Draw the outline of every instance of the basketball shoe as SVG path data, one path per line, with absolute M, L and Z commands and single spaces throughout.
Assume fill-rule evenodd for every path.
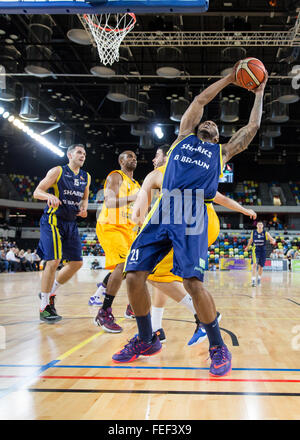
M 51 295 L 49 299 L 49 303 L 44 310 L 40 311 L 40 320 L 52 324 L 62 320 L 62 316 L 58 315 L 55 306 L 55 295 Z M 41 293 L 37 294 L 41 300 Z
M 128 303 L 127 308 L 125 312 L 124 317 L 128 319 L 135 319 L 135 316 L 130 304 L 129 305 Z
M 106 292 L 106 288 L 102 283 L 98 283 L 97 286 L 97 290 L 95 294 L 91 296 L 89 300 L 88 305 L 93 306 L 100 306 L 104 303 L 100 300 L 100 295 L 101 295 L 105 296 Z
M 223 376 L 231 372 L 231 362 L 232 356 L 225 344 L 221 346 L 211 347 L 209 350 L 211 361 L 211 365 L 209 371 L 210 376 L 218 377 Z
M 165 343 L 166 341 L 166 336 L 164 330 L 161 328 L 157 330 L 153 333 L 157 335 L 161 343 Z
M 141 356 L 151 356 L 156 354 L 160 352 L 162 348 L 161 341 L 160 343 L 159 339 L 156 334 L 153 337 L 151 342 L 149 343 L 144 342 L 139 339 L 138 335 L 136 335 L 130 340 L 128 344 L 125 345 L 123 349 L 116 353 L 112 357 L 113 361 L 117 363 L 124 363 L 131 362 L 135 360 Z
M 102 309 L 99 309 L 98 313 L 95 319 L 94 320 L 94 324 L 101 327 L 103 329 L 107 332 L 112 333 L 118 333 L 122 332 L 123 329 L 116 322 L 115 324 L 115 319 L 112 313 L 112 309 L 110 308 L 109 308 L 105 310 L 101 308 Z
M 202 343 L 207 337 L 207 335 L 205 330 L 201 322 L 199 321 L 200 322 L 196 322 L 196 328 L 194 333 L 192 337 L 189 341 L 187 345 L 190 346 L 196 345 Z M 218 322 L 220 322 L 222 315 L 218 312 L 217 311 L 217 316 Z

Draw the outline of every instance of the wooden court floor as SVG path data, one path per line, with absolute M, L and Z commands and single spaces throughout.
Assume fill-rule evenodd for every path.
M 64 319 L 55 326 L 40 322 L 38 314 L 39 302 L 38 296 L 41 273 L 0 274 L 0 420 L 16 419 L 29 420 L 93 419 L 98 420 L 261 420 L 298 420 L 300 416 L 300 273 L 265 273 L 260 287 L 250 287 L 250 273 L 241 271 L 206 273 L 206 286 L 213 293 L 218 310 L 222 313 L 221 325 L 223 338 L 233 354 L 233 368 L 230 375 L 220 379 L 210 378 L 208 374 L 208 344 L 206 340 L 200 345 L 188 348 L 187 343 L 194 331 L 193 316 L 184 308 L 169 300 L 164 317 L 163 325 L 167 338 L 161 353 L 150 358 L 142 358 L 129 365 L 114 364 L 110 358 L 136 331 L 135 321 L 123 319 L 127 302 L 126 287 L 124 282 L 112 309 L 123 330 L 122 334 L 106 334 L 92 323 L 98 308 L 88 306 L 89 296 L 94 293 L 96 282 L 102 279 L 105 272 L 83 270 L 57 292 L 57 309 Z

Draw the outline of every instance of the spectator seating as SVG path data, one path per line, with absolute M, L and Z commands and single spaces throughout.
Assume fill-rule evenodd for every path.
M 290 187 L 294 197 L 297 205 L 300 205 L 300 182 L 289 182 Z
M 258 190 L 259 183 L 252 181 L 244 181 L 237 184 L 233 192 L 226 192 L 225 194 L 226 196 L 235 200 L 239 203 L 243 205 L 261 205 L 261 201 L 259 197 Z
M 248 251 L 244 251 L 250 237 L 244 234 L 236 233 L 229 233 L 221 233 L 216 241 L 208 250 L 208 259 L 210 263 L 214 263 L 218 264 L 220 258 L 235 258 L 242 259 L 251 257 L 252 246 L 250 246 Z M 272 235 L 276 240 L 276 245 L 274 249 L 284 250 L 284 255 L 288 250 L 292 249 L 300 251 L 300 236 L 296 237 L 292 237 L 280 235 L 275 235 L 272 231 Z
M 20 196 L 22 200 L 30 202 L 37 202 L 37 200 L 33 198 L 33 194 L 34 190 L 41 179 L 41 178 L 36 176 L 32 177 L 16 174 L 8 174 L 9 177 L 15 188 Z M 97 178 L 94 182 L 92 178 L 90 189 L 89 200 L 90 203 L 101 203 L 103 200 L 103 195 L 100 191 L 103 187 L 104 183 L 101 179 Z

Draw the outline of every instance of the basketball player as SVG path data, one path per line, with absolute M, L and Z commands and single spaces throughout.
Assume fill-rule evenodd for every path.
M 180 304 L 184 306 L 192 312 L 196 320 L 196 329 L 192 337 L 188 343 L 189 346 L 195 345 L 203 341 L 207 336 L 205 331 L 198 318 L 191 298 L 182 285 L 183 281 L 181 277 L 174 275 L 171 271 L 173 267 L 173 249 L 167 255 L 154 269 L 147 279 L 153 287 L 152 303 L 153 303 L 151 316 L 153 332 L 157 334 L 161 342 L 165 342 L 166 338 L 165 333 L 162 327 L 162 319 L 165 305 L 168 297 L 170 297 Z M 156 155 L 153 160 L 154 170 L 146 177 L 133 207 L 132 214 L 132 220 L 141 227 L 148 211 L 148 203 L 151 198 L 151 194 L 155 189 L 160 190 L 163 178 L 164 166 L 167 160 L 168 145 L 163 145 L 157 149 Z M 219 220 L 211 202 L 206 204 L 208 216 L 208 247 L 215 242 L 219 234 L 220 228 Z M 257 214 L 252 210 L 247 210 L 238 203 L 233 200 L 228 198 L 217 192 L 214 201 L 221 205 L 249 216 L 255 220 Z M 218 312 L 218 322 L 222 318 Z
M 108 280 L 106 292 L 102 306 L 99 310 L 94 322 L 97 325 L 102 327 L 106 332 L 114 333 L 118 333 L 123 330 L 115 321 L 112 312 L 112 304 L 123 280 L 123 272 L 125 260 L 130 247 L 136 236 L 136 226 L 131 219 L 131 211 L 132 205 L 136 198 L 140 185 L 132 177 L 137 165 L 137 159 L 134 151 L 125 151 L 119 155 L 118 161 L 121 169 L 113 171 L 107 176 L 104 187 L 104 201 L 103 206 L 97 221 L 96 231 L 98 239 L 105 253 L 105 269 L 111 270 L 112 272 Z M 130 318 L 135 317 L 129 304 L 125 313 L 125 317 Z
M 91 177 L 87 172 L 81 169 L 86 159 L 86 154 L 84 146 L 80 144 L 74 144 L 68 148 L 67 153 L 69 161 L 67 165 L 55 167 L 49 170 L 45 178 L 39 183 L 34 192 L 33 197 L 48 202 L 40 221 L 40 239 L 37 252 L 42 259 L 48 261 L 42 274 L 40 300 L 40 320 L 49 323 L 55 323 L 63 318 L 57 314 L 55 307 L 55 299 L 56 291 L 61 285 L 66 283 L 82 266 L 82 249 L 76 221 L 77 217 L 87 218 L 89 189 Z M 55 281 L 55 274 L 62 258 L 69 262 L 59 272 Z
M 249 246 L 253 244 L 252 249 L 252 287 L 256 287 L 256 283 L 257 265 L 258 269 L 257 286 L 261 284 L 261 278 L 265 264 L 266 258 L 266 241 L 269 240 L 273 246 L 276 244 L 276 240 L 266 231 L 264 231 L 264 226 L 262 220 L 257 223 L 256 231 L 252 231 L 251 235 L 246 247 L 245 246 L 245 251 L 248 251 Z
M 174 252 L 172 273 L 183 278 L 184 287 L 192 297 L 195 310 L 206 331 L 210 346 L 209 351 L 211 359 L 210 374 L 218 377 L 227 374 L 231 369 L 231 354 L 224 343 L 220 332 L 215 305 L 212 297 L 203 285 L 204 271 L 208 248 L 208 222 L 207 209 L 202 200 L 209 201 L 214 199 L 224 164 L 237 154 L 245 150 L 256 135 L 261 122 L 264 90 L 267 79 L 267 73 L 263 83 L 254 91 L 255 99 L 248 124 L 236 132 L 226 145 L 220 146 L 218 128 L 212 120 L 200 123 L 205 106 L 228 85 L 235 82 L 235 67 L 230 74 L 211 85 L 197 96 L 187 109 L 181 120 L 178 137 L 171 147 L 163 177 L 162 193 L 146 219 L 140 232 L 131 247 L 125 265 L 126 279 L 129 301 L 134 311 L 139 333 L 122 349 L 113 355 L 114 362 L 131 362 L 141 355 L 148 356 L 161 352 L 161 344 L 157 335 L 153 336 L 150 311 L 151 303 L 150 296 L 146 286 L 146 279 L 153 269 L 170 251 L 172 247 Z M 197 126 L 197 135 L 194 134 Z M 170 212 L 169 222 L 167 216 Z

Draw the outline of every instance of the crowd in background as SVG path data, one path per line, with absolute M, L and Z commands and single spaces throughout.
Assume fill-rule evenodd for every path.
M 40 271 L 40 263 L 41 259 L 36 252 L 36 248 L 32 253 L 31 249 L 23 250 L 25 249 L 19 249 L 15 241 L 11 241 L 5 240 L 0 239 L 0 272 L 17 272 Z

